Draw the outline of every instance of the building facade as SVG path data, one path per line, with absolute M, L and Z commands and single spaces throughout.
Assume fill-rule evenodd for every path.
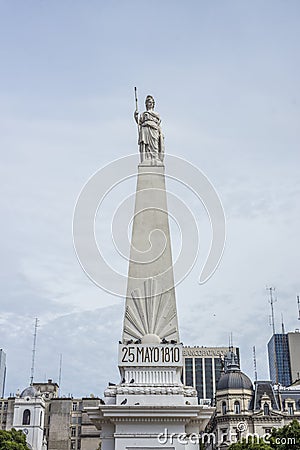
M 45 402 L 43 396 L 32 386 L 31 386 L 22 391 L 22 393 L 16 397 L 14 402 L 13 425 L 14 429 L 23 431 L 26 436 L 27 445 L 33 450 L 46 450 L 47 446 L 44 434 L 45 408 Z
M 214 405 L 217 384 L 219 380 L 223 369 L 226 365 L 228 361 L 228 357 L 229 347 L 204 347 L 196 346 L 192 347 L 186 346 L 183 349 L 184 366 L 183 375 L 183 381 L 185 385 L 194 387 L 196 389 L 198 397 L 200 403 L 207 402 Z M 237 356 L 239 362 L 239 349 L 235 346 L 233 350 Z
M 101 400 L 93 397 L 85 398 L 70 398 L 58 396 L 59 389 L 58 385 L 50 380 L 46 383 L 33 383 L 33 386 L 27 388 L 19 395 L 5 399 L 0 399 L 0 425 L 2 430 L 9 430 L 13 427 L 22 430 L 26 435 L 28 443 L 33 450 L 98 450 L 100 443 L 100 433 L 88 418 L 85 408 L 98 406 Z
M 277 333 L 273 335 L 268 343 L 269 372 L 271 381 L 275 384 L 280 384 L 283 386 L 288 386 L 300 379 L 300 333 L 298 329 L 294 332 L 284 333 Z
M 288 342 L 290 362 L 290 370 L 291 382 L 292 384 L 300 380 L 300 333 L 298 328 L 295 332 L 291 332 L 287 333 L 288 338 Z
M 253 437 L 258 440 L 260 436 L 267 439 L 273 428 L 280 428 L 289 423 L 294 419 L 300 420 L 300 385 L 296 385 L 288 388 L 273 385 L 271 381 L 256 381 L 253 385 L 250 379 L 242 372 L 234 360 L 221 376 L 217 386 L 216 397 L 216 410 L 209 425 L 209 431 L 214 435 L 214 439 L 209 448 L 214 449 L 224 449 L 229 447 L 233 443 L 243 438 Z
M 269 368 L 270 378 L 273 383 L 276 384 L 280 383 L 284 386 L 289 386 L 291 383 L 290 364 L 289 349 L 288 342 L 288 338 L 286 334 L 281 334 L 277 333 L 273 335 L 268 343 L 268 350 Z
M 2 348 L 1 350 L 0 348 L 0 395 L 2 399 L 4 397 L 5 389 L 6 371 L 6 355 Z

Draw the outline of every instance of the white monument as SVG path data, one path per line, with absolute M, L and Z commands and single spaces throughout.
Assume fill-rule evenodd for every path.
M 192 387 L 185 387 L 182 382 L 183 359 L 178 327 L 167 203 L 165 186 L 163 139 L 159 116 L 154 110 L 154 99 L 149 95 L 146 99 L 146 111 L 140 115 L 136 109 L 134 116 L 139 128 L 139 142 L 141 161 L 138 167 L 138 174 L 134 217 L 133 224 L 122 342 L 119 346 L 119 367 L 121 378 L 120 384 L 108 386 L 105 392 L 105 403 L 96 408 L 87 409 L 90 418 L 101 432 L 102 442 L 102 450 L 136 450 L 181 449 L 184 443 L 186 449 L 199 449 L 200 436 L 215 409 L 206 405 L 199 405 L 196 390 Z

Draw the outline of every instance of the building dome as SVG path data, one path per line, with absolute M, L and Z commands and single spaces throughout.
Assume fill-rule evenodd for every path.
M 234 389 L 245 389 L 252 390 L 253 388 L 252 383 L 248 376 L 246 375 L 238 369 L 234 370 L 233 371 L 232 369 L 227 372 L 221 375 L 221 377 L 217 385 L 217 390 Z
M 20 396 L 21 398 L 30 397 L 37 397 L 38 395 L 38 391 L 32 386 L 30 386 L 23 390 Z

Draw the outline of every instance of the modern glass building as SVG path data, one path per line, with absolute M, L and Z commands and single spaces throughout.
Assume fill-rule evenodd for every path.
M 294 332 L 275 334 L 273 335 L 268 343 L 269 370 L 271 381 L 277 384 L 279 383 L 284 386 L 289 386 L 300 379 L 300 333 L 298 329 Z
M 3 398 L 4 396 L 5 385 L 6 373 L 6 356 L 5 352 L 1 349 L 0 350 L 0 397 Z
M 214 403 L 215 394 L 216 390 L 216 386 L 219 380 L 224 366 L 227 362 L 227 358 L 229 351 L 228 347 L 184 347 L 183 350 L 184 364 L 183 381 L 186 386 L 192 386 L 197 390 L 199 402 L 209 402 Z M 232 350 L 237 356 L 239 362 L 239 349 L 233 346 Z
M 284 386 L 289 386 L 291 383 L 290 358 L 289 353 L 288 337 L 287 334 L 281 334 L 277 333 L 273 335 L 268 343 L 268 347 L 269 369 L 270 377 L 272 382 L 278 384 L 278 383 Z

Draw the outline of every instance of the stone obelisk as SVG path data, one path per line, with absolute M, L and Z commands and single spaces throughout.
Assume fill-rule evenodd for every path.
M 163 340 L 179 341 L 173 270 L 165 184 L 164 165 L 149 165 L 147 161 L 143 161 L 138 168 L 138 175 L 135 208 L 132 231 L 131 249 L 129 265 L 123 335 L 123 344 L 132 339 L 150 343 L 159 343 Z
M 105 392 L 105 404 L 87 410 L 90 418 L 101 431 L 102 443 L 102 450 L 137 450 L 166 448 L 174 450 L 183 449 L 179 437 L 193 433 L 197 435 L 203 430 L 214 409 L 198 405 L 197 393 L 193 387 L 185 387 L 182 382 L 183 359 L 182 354 L 182 345 L 179 340 L 173 269 L 164 170 L 164 145 L 159 116 L 154 110 L 154 99 L 149 95 L 146 99 L 146 111 L 141 114 L 135 111 L 135 119 L 139 128 L 139 145 L 141 161 L 138 167 L 136 198 L 133 223 L 122 341 L 119 346 L 119 367 L 121 378 L 120 384 L 109 385 Z M 200 448 L 186 441 L 185 449 Z

